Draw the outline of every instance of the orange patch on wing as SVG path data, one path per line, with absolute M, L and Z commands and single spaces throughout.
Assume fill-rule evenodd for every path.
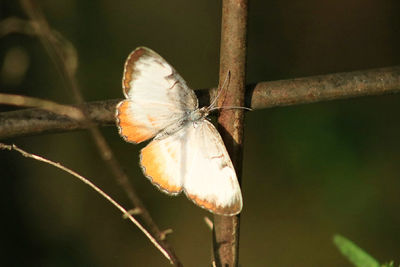
M 129 105 L 131 104 L 129 100 L 124 100 L 118 104 L 117 109 L 117 123 L 119 127 L 121 136 L 126 140 L 130 142 L 139 143 L 148 139 L 154 136 L 155 132 L 139 122 L 136 121 L 132 114 L 128 110 Z
M 145 175 L 156 185 L 160 188 L 168 193 L 173 194 L 179 193 L 182 189 L 181 185 L 173 184 L 173 177 L 171 177 L 171 174 L 167 173 L 167 162 L 163 159 L 162 154 L 163 153 L 159 148 L 158 143 L 151 143 L 141 150 L 141 164 L 143 168 Z
M 213 213 L 221 215 L 234 215 L 240 213 L 241 209 L 241 207 L 240 203 L 234 203 L 233 205 L 227 206 L 221 206 L 217 205 L 214 201 L 207 201 L 206 199 L 202 199 L 195 195 L 187 193 L 187 197 L 192 200 L 195 204 L 203 208 L 208 210 Z

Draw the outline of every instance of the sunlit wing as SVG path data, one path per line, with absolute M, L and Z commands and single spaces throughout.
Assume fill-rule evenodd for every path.
M 122 84 L 124 94 L 127 99 L 118 104 L 116 114 L 118 128 L 121 135 L 126 140 L 137 144 L 154 136 L 163 129 L 182 119 L 188 111 L 192 111 L 198 107 L 198 100 L 193 91 L 186 84 L 179 74 L 160 56 L 156 52 L 144 47 L 139 47 L 132 52 L 126 60 Z
M 146 177 L 162 191 L 169 194 L 175 195 L 181 192 L 183 183 L 182 164 L 185 158 L 184 143 L 186 133 L 185 129 L 182 129 L 174 134 L 161 139 L 155 139 L 152 141 L 145 147 L 141 151 L 140 160 L 140 164 Z
M 238 214 L 242 208 L 242 199 L 241 192 L 233 166 L 222 140 L 219 134 L 213 125 L 206 120 L 201 120 L 195 123 L 190 122 L 183 128 L 174 134 L 164 138 L 154 140 L 141 151 L 141 165 L 146 176 L 156 185 L 162 190 L 170 194 L 176 194 L 183 190 L 190 200 L 198 205 L 216 214 L 229 215 Z
M 184 191 L 187 196 L 198 205 L 216 214 L 229 215 L 234 215 L 240 213 L 242 206 L 242 197 L 240 188 L 233 165 L 220 135 L 213 125 L 205 119 L 198 122 L 197 127 L 189 127 L 188 142 L 187 150 L 188 158 L 187 169 L 184 180 Z

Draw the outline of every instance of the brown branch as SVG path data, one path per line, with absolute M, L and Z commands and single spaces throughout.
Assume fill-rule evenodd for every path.
M 171 259 L 168 253 L 136 219 L 125 209 L 113 199 L 98 187 L 89 180 L 76 172 L 60 164 L 35 154 L 29 153 L 21 149 L 15 145 L 9 145 L 0 143 L 0 150 L 9 150 L 9 151 L 13 150 L 19 152 L 22 156 L 46 163 L 68 173 L 77 178 L 81 181 L 86 184 L 98 193 L 107 200 L 118 209 L 122 212 L 124 218 L 127 218 L 133 222 L 146 236 L 161 253 L 172 263 Z
M 247 0 L 223 0 L 222 5 L 222 20 L 221 35 L 220 64 L 219 81 L 221 86 L 228 72 L 230 75 L 229 86 L 225 97 L 219 102 L 223 102 L 223 106 L 244 106 L 245 92 L 246 35 L 247 25 Z M 214 215 L 213 239 L 214 257 L 214 262 L 216 266 L 238 266 L 239 244 L 239 215 L 233 216 L 226 216 Z M 237 109 L 223 109 L 218 119 L 218 124 L 220 132 L 231 158 L 236 171 L 239 182 L 241 181 L 242 167 L 243 122 L 244 118 L 244 114 L 243 110 Z
M 72 119 L 66 116 L 59 115 L 42 109 L 23 109 L 21 110 L 5 112 L 0 113 L 0 139 L 4 139 L 21 136 L 26 136 L 49 133 L 53 133 L 70 131 L 83 129 L 87 129 L 88 125 Z M 85 105 L 86 115 L 90 118 L 91 122 L 100 126 L 109 125 L 114 122 L 115 107 L 117 100 L 109 101 L 92 102 Z
M 357 97 L 398 93 L 400 92 L 400 65 L 391 67 L 367 70 L 323 75 L 301 78 L 268 82 L 262 82 L 252 86 L 248 86 L 246 94 L 246 103 L 251 105 L 253 109 L 269 108 L 270 107 L 294 105 L 301 104 Z
M 41 42 L 54 63 L 67 89 L 71 90 L 76 101 L 81 107 L 82 112 L 85 116 L 85 121 L 88 125 L 88 129 L 95 143 L 101 157 L 108 167 L 118 183 L 124 190 L 136 209 L 141 211 L 140 215 L 146 224 L 152 234 L 156 239 L 167 252 L 172 262 L 175 266 L 182 266 L 171 246 L 163 239 L 165 235 L 154 222 L 141 200 L 138 196 L 129 180 L 127 175 L 122 168 L 113 153 L 106 140 L 94 123 L 90 119 L 89 113 L 83 105 L 84 99 L 78 85 L 75 75 L 75 64 L 68 64 L 71 62 L 75 62 L 75 60 L 70 60 L 70 55 L 66 53 L 63 44 L 65 39 L 54 34 L 49 25 L 42 11 L 34 0 L 21 0 L 22 6 L 29 18 L 38 24 L 39 33 L 38 36 Z
M 398 93 L 400 92 L 400 66 L 394 66 L 385 68 L 351 72 L 331 74 L 308 77 L 284 80 L 264 82 L 246 86 L 246 95 L 245 102 L 247 107 L 251 107 L 255 110 L 281 106 L 286 106 L 325 101 L 367 96 L 374 96 Z M 5 112 L 0 113 L 0 139 L 40 134 L 62 132 L 85 129 L 89 127 L 63 116 L 56 115 L 47 111 L 36 109 L 26 109 L 22 110 Z M 115 105 L 122 99 L 109 100 L 85 103 L 85 109 L 90 120 L 94 123 L 99 126 L 115 125 Z M 209 104 L 209 95 L 215 88 L 208 90 L 197 90 L 196 93 L 199 98 L 201 106 Z

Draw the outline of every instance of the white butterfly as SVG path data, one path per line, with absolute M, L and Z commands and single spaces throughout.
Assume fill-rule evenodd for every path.
M 242 206 L 242 195 L 235 171 L 220 135 L 214 126 L 206 119 L 211 107 L 198 108 L 198 100 L 193 90 L 188 87 L 182 78 L 160 55 L 148 48 L 139 47 L 131 53 L 126 61 L 122 81 L 124 94 L 126 99 L 117 104 L 116 117 L 120 135 L 128 142 L 139 143 L 154 137 L 152 141 L 141 150 L 140 163 L 145 176 L 155 185 L 164 192 L 171 195 L 176 195 L 183 191 L 194 203 L 214 213 L 224 215 L 234 215 L 240 213 Z

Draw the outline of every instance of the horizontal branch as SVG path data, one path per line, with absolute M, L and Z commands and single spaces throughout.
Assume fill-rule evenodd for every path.
M 251 106 L 254 109 L 270 108 L 270 107 L 294 105 L 332 100 L 343 99 L 366 96 L 390 94 L 400 92 L 400 66 L 395 66 L 386 68 L 322 75 L 309 77 L 258 83 L 247 87 L 246 104 Z
M 257 83 L 253 85 L 248 85 L 246 89 L 246 106 L 256 110 L 280 106 L 285 106 L 356 97 L 391 94 L 400 92 L 400 66 L 385 68 L 315 76 L 309 77 Z M 0 113 L 0 139 L 37 134 L 60 132 L 85 129 L 86 125 L 65 116 L 57 115 L 47 111 L 36 109 L 22 109 L 24 110 L 13 111 Z M 115 106 L 121 99 L 110 100 L 86 103 L 88 115 L 94 123 L 101 126 L 110 125 L 114 125 Z M 200 90 L 196 91 L 201 106 L 209 104 L 210 92 L 215 90 L 215 88 L 208 90 Z
M 0 139 L 15 137 L 48 133 L 63 132 L 84 129 L 90 126 L 77 120 L 74 120 L 66 116 L 59 115 L 42 109 L 23 109 L 21 110 L 0 113 Z M 114 120 L 115 106 L 118 100 L 107 101 L 103 101 L 87 103 L 85 111 L 87 111 L 88 115 L 94 124 L 101 126 L 113 124 Z

